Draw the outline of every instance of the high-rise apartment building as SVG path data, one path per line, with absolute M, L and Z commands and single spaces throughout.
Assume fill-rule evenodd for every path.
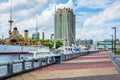
M 57 11 L 55 11 L 55 16 L 54 23 L 55 21 L 54 28 L 55 26 L 54 30 L 55 34 L 54 32 L 55 37 L 54 35 L 56 41 L 57 40 L 63 41 L 65 46 L 68 46 L 74 44 L 76 36 L 75 38 L 75 31 L 76 33 L 75 26 L 75 14 L 74 14 L 72 9 L 68 8 L 59 9 L 61 8 L 57 9 Z
M 53 40 L 54 40 L 54 34 L 51 34 L 50 39 Z
M 42 32 L 42 37 L 43 41 L 45 38 L 45 34 L 46 33 Z
M 39 31 L 37 35 L 35 34 L 37 33 L 33 33 L 32 35 L 32 39 L 36 39 L 36 36 L 38 36 L 38 40 L 40 38 L 40 34 Z

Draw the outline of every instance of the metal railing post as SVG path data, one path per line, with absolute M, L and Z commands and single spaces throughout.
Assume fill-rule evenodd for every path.
M 42 60 L 40 59 L 38 59 L 39 67 L 42 67 Z
M 9 62 L 7 66 L 8 73 L 10 76 L 13 72 L 13 62 Z
M 48 65 L 48 57 L 46 57 L 46 65 Z
M 23 60 L 22 65 L 22 70 L 25 71 L 25 60 Z
M 34 67 L 34 57 L 31 62 L 31 65 L 33 69 Z

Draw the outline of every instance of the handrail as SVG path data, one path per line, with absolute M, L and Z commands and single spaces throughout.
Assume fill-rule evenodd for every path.
M 5 63 L 0 63 L 0 66 L 3 66 L 8 64 L 10 62 L 3 62 Z
M 83 55 L 87 55 L 88 53 L 89 52 L 84 52 L 82 53 L 65 54 L 62 54 L 54 56 L 51 56 L 39 58 L 33 58 L 29 59 L 17 60 L 9 62 L 4 63 L 0 63 L 0 69 L 2 66 L 5 70 L 5 67 L 7 72 L 3 72 L 2 76 L 0 73 L 0 80 L 5 78 L 9 78 L 7 77 L 11 76 L 21 73 L 28 71 L 29 71 L 39 68 L 53 64 L 60 64 L 61 62 L 62 61 L 72 59 Z M 98 51 L 90 51 L 89 53 L 91 53 L 91 54 L 96 52 Z M 20 68 L 20 70 L 16 71 L 15 70 L 16 68 Z
M 120 74 L 120 55 L 118 55 L 114 53 L 110 53 L 109 56 L 111 60 L 115 67 L 118 71 Z

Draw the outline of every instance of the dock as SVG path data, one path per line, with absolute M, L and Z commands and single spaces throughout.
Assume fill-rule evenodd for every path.
M 111 52 L 107 51 L 102 51 L 104 52 L 99 52 L 92 54 L 87 55 L 85 56 L 81 56 L 70 60 L 64 61 L 60 64 L 56 64 L 44 67 L 27 73 L 22 74 L 12 77 L 11 77 L 5 80 L 27 80 L 25 79 L 30 80 L 118 80 L 120 79 L 120 75 L 111 61 L 109 57 L 109 53 Z

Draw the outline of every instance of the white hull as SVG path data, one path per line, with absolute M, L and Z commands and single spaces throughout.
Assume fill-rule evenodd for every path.
M 1 53 L 4 52 L 2 53 L 7 52 L 25 52 L 34 51 L 40 49 L 41 47 L 36 46 L 38 47 L 32 46 L 26 46 L 12 45 L 0 45 L 0 51 Z

